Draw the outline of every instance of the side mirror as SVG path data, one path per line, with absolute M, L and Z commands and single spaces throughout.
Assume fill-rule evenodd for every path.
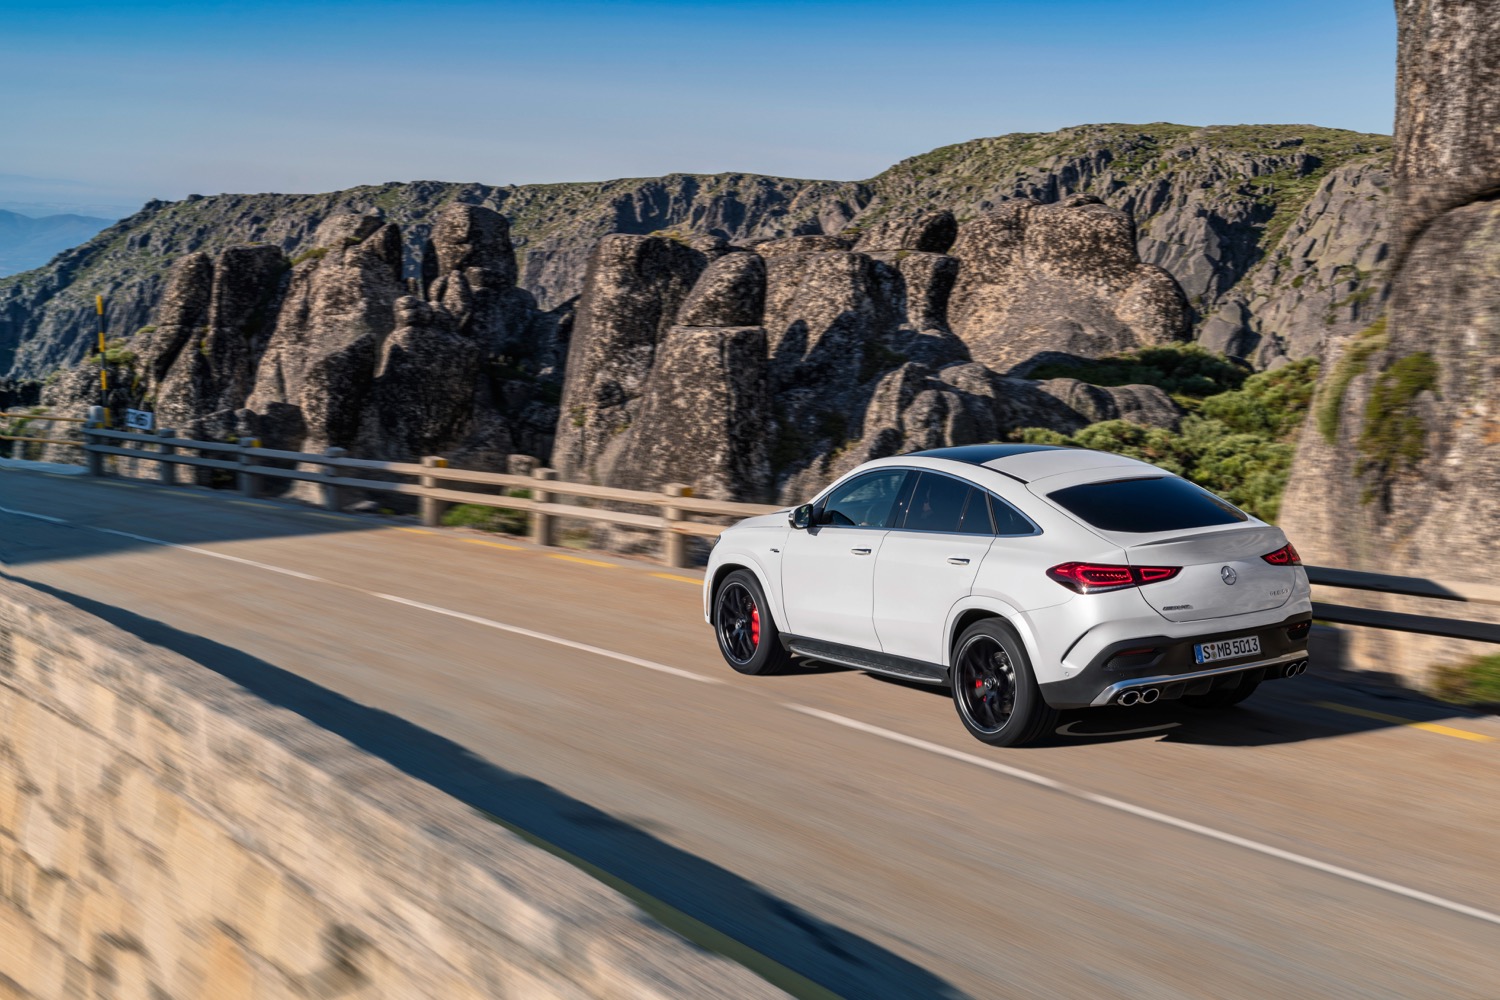
M 812 522 L 813 508 L 811 504 L 803 504 L 790 511 L 788 518 L 791 527 L 795 529 L 807 529 Z

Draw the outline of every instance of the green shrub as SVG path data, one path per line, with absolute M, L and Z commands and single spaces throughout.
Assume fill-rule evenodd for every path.
M 1116 419 L 1092 424 L 1069 436 L 1044 428 L 1024 428 L 1011 437 L 1028 443 L 1068 445 L 1112 452 L 1145 461 L 1192 480 L 1268 522 L 1275 522 L 1296 449 L 1292 441 L 1305 418 L 1316 382 L 1318 364 L 1307 360 L 1239 379 L 1240 388 L 1204 397 L 1196 412 L 1185 416 L 1177 432 Z M 1204 364 L 1199 371 L 1213 369 Z
M 1461 663 L 1442 666 L 1436 672 L 1434 685 L 1437 695 L 1444 700 L 1462 704 L 1489 705 L 1500 705 L 1500 654 L 1485 656 L 1477 656 Z
M 1329 444 L 1336 443 L 1343 403 L 1349 386 L 1354 379 L 1365 372 L 1371 357 L 1386 347 L 1389 341 L 1386 318 L 1382 315 L 1347 344 L 1318 394 L 1316 413 L 1318 430 Z
M 313 247 L 298 254 L 291 259 L 290 263 L 293 267 L 307 260 L 321 260 L 329 252 L 328 248 L 322 247 Z
M 1416 399 L 1422 392 L 1436 390 L 1438 377 L 1438 365 L 1429 352 L 1419 352 L 1402 358 L 1390 365 L 1376 380 L 1366 405 L 1359 447 L 1362 456 L 1359 471 L 1376 470 L 1383 478 L 1401 469 L 1414 467 L 1424 454 L 1426 429 L 1421 416 L 1415 412 Z
M 1195 344 L 1173 344 L 1143 348 L 1121 355 L 1076 363 L 1043 364 L 1029 373 L 1031 379 L 1074 378 L 1094 385 L 1111 386 L 1142 384 L 1158 386 L 1170 394 L 1200 399 L 1239 388 L 1252 373 L 1247 366 L 1211 352 Z
M 464 527 L 493 532 L 516 535 L 526 534 L 529 526 L 528 512 L 514 509 L 472 504 L 458 504 L 447 509 L 442 519 L 443 524 L 450 527 Z M 533 498 L 531 491 L 523 489 L 512 489 L 505 491 L 504 496 L 527 499 Z

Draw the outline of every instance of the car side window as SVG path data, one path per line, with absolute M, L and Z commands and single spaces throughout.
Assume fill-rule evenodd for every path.
M 907 472 L 899 469 L 875 471 L 855 478 L 837 488 L 823 503 L 820 510 L 819 523 L 825 525 L 882 528 L 887 526 L 891 514 L 902 491 Z
M 991 535 L 995 533 L 987 495 L 982 489 L 971 488 L 963 515 L 960 522 L 959 531 L 966 534 Z
M 1008 535 L 1028 535 L 1036 533 L 1036 527 L 1016 509 L 1005 501 L 993 495 L 988 496 L 989 501 L 995 524 L 995 534 L 1003 536 Z
M 926 472 L 922 472 L 913 492 L 903 525 L 906 529 L 935 532 L 991 534 L 988 514 L 984 509 L 983 493 L 967 483 L 947 476 Z M 974 508 L 974 515 L 970 514 L 970 507 Z

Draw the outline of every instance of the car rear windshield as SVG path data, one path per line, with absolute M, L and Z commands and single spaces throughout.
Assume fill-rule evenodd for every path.
M 1150 533 L 1244 522 L 1247 516 L 1226 502 L 1181 478 L 1166 476 L 1090 483 L 1059 490 L 1048 494 L 1051 499 L 1087 523 L 1102 530 L 1135 533 Z

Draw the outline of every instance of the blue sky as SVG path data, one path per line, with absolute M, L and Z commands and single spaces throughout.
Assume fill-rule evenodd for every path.
M 906 156 L 968 138 L 1094 122 L 1305 123 L 1389 133 L 1393 106 L 1395 16 L 1384 0 L 946 2 L 942 3 L 836 2 L 385 2 L 17 2 L 0 0 L 0 203 L 25 200 L 132 205 L 146 198 L 229 191 L 322 191 L 364 183 L 418 179 L 520 183 L 736 170 L 805 177 L 863 179 Z

